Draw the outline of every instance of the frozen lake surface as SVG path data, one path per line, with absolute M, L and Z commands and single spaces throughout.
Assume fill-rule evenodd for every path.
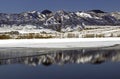
M 120 38 L 65 38 L 59 39 L 56 38 L 52 39 L 14 39 L 4 40 L 0 40 L 0 47 L 22 47 L 37 48 L 74 48 L 78 47 L 76 48 L 83 47 L 87 47 L 85 48 L 90 47 L 99 47 L 112 46 L 120 44 Z

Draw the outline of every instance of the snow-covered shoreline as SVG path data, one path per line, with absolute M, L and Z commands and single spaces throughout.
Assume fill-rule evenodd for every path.
M 56 38 L 52 39 L 14 39 L 4 40 L 0 40 L 0 47 L 24 47 L 39 48 L 68 48 L 83 47 L 99 47 L 112 46 L 118 44 L 120 44 L 120 38 L 65 38 L 59 39 Z

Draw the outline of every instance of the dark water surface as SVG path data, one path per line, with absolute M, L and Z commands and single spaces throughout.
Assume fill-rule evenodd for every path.
M 92 49 L 78 49 L 60 50 L 52 50 L 42 49 L 16 48 L 0 48 L 0 79 L 120 79 L 120 49 L 103 49 L 99 48 L 95 49 L 91 48 Z

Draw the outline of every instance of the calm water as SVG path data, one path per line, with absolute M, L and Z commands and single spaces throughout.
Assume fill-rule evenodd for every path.
M 99 49 L 101 48 L 95 49 L 80 49 L 62 50 L 49 50 L 37 49 L 33 49 L 25 48 L 27 49 L 19 48 L 13 48 L 15 49 L 9 48 L 1 48 L 0 51 L 0 79 L 120 79 L 120 50 L 118 49 Z

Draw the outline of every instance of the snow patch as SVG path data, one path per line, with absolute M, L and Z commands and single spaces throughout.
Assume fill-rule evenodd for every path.
M 90 14 L 83 12 L 76 12 L 76 15 L 80 17 L 92 18 L 93 18 Z

